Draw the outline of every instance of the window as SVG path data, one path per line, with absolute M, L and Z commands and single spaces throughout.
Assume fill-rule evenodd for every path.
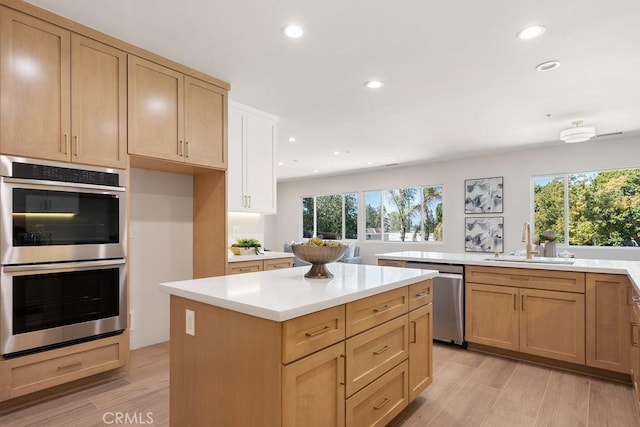
M 536 234 L 540 237 L 545 230 L 551 230 L 557 233 L 557 242 L 581 246 L 638 246 L 640 231 L 640 168 L 608 171 L 577 173 L 533 178 L 534 192 L 534 226 Z
M 365 213 L 365 228 L 367 240 L 402 241 L 442 241 L 442 186 L 430 186 L 428 187 L 415 187 L 365 192 L 364 196 L 366 204 Z
M 315 236 L 324 239 L 357 239 L 358 235 L 357 231 L 358 223 L 358 206 L 356 193 L 346 193 L 342 194 L 337 194 L 318 196 L 310 196 L 302 198 L 302 212 L 303 238 L 309 238 Z

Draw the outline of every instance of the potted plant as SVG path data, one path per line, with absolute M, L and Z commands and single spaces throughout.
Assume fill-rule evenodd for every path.
M 231 251 L 236 255 L 243 255 L 258 254 L 259 252 L 259 248 L 263 245 L 256 239 L 238 239 L 235 243 L 231 245 Z

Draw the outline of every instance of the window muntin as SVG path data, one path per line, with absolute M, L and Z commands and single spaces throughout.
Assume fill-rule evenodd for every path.
M 574 173 L 570 174 L 533 178 L 534 188 L 534 214 L 536 235 L 540 236 L 544 230 L 550 229 L 558 233 L 558 242 L 566 242 L 574 246 L 632 246 L 637 247 L 640 242 L 640 169 L 625 169 L 605 171 Z

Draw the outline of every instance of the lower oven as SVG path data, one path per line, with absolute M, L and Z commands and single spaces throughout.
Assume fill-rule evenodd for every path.
M 121 333 L 127 325 L 126 259 L 10 266 L 3 266 L 0 278 L 0 351 L 4 358 L 109 335 Z

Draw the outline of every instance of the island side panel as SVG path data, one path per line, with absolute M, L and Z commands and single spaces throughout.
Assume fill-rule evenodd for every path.
M 206 425 L 227 426 L 281 426 L 281 324 L 171 295 L 170 358 L 170 420 L 172 426 L 202 426 Z M 195 336 L 186 333 L 186 309 L 195 312 Z

